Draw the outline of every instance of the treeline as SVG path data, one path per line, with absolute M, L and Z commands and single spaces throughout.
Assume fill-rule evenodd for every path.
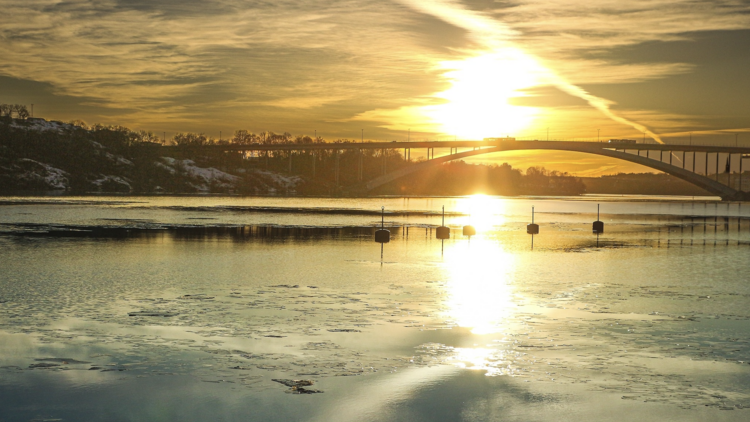
M 712 194 L 695 185 L 667 174 L 659 173 L 620 173 L 612 175 L 607 175 L 595 178 L 581 178 L 589 193 L 608 194 L 629 194 L 652 195 L 673 195 L 696 196 L 711 196 Z
M 300 176 L 294 190 L 297 194 L 324 195 L 340 193 L 340 188 L 358 183 L 359 163 L 361 159 L 363 181 L 381 175 L 384 167 L 390 171 L 408 164 L 396 150 L 366 150 L 360 155 L 352 151 L 269 151 L 258 154 L 217 149 L 195 149 L 190 146 L 234 143 L 243 144 L 325 143 L 324 138 L 265 132 L 256 134 L 240 129 L 230 139 L 218 140 L 197 133 L 178 133 L 165 143 L 179 147 L 167 150 L 160 147 L 165 141 L 152 132 L 131 130 L 122 126 L 88 125 L 80 120 L 66 123 L 36 119 L 21 120 L 3 116 L 0 126 L 0 174 L 0 190 L 7 192 L 15 190 L 44 190 L 40 184 L 23 184 L 14 176 L 28 167 L 20 162 L 30 159 L 68 172 L 71 189 L 82 193 L 92 189 L 92 180 L 108 175 L 126 178 L 132 192 L 194 192 L 181 170 L 184 166 L 178 163 L 176 175 L 165 167 L 162 162 L 165 155 L 180 160 L 191 160 L 197 168 L 215 168 L 238 178 L 232 187 L 211 188 L 211 192 L 250 194 L 265 193 L 258 186 L 275 188 L 277 192 L 289 191 L 287 187 L 275 186 L 273 173 L 284 173 L 289 176 Z M 117 185 L 117 190 L 126 189 L 121 185 Z M 336 167 L 337 161 L 339 170 L 337 180 Z M 333 142 L 349 142 L 340 139 Z
M 550 171 L 543 167 L 535 166 L 529 168 L 525 171 L 514 168 L 509 163 L 487 165 L 483 164 L 469 164 L 462 161 L 454 161 L 422 172 L 409 175 L 379 189 L 377 193 L 385 194 L 432 195 L 467 195 L 477 193 L 512 196 L 517 195 L 579 195 L 587 192 L 581 180 L 564 172 Z
M 91 188 L 91 180 L 106 174 L 126 178 L 131 192 L 192 192 L 191 187 L 181 170 L 184 166 L 176 165 L 177 173 L 163 166 L 163 157 L 167 155 L 178 160 L 190 160 L 199 168 L 215 168 L 238 178 L 231 188 L 225 185 L 211 192 L 260 193 L 257 188 L 259 174 L 267 174 L 266 185 L 278 173 L 300 177 L 294 190 L 297 194 L 324 195 L 341 193 L 360 183 L 412 164 L 398 149 L 361 150 L 272 151 L 250 152 L 190 148 L 195 146 L 236 144 L 245 145 L 265 145 L 352 142 L 342 138 L 331 142 L 319 137 L 269 132 L 254 133 L 239 129 L 230 138 L 218 140 L 199 133 L 179 133 L 166 140 L 149 131 L 134 131 L 122 126 L 88 125 L 80 120 L 66 124 L 36 119 L 15 119 L 2 117 L 7 124 L 0 124 L 0 168 L 17 169 L 19 160 L 30 159 L 68 172 L 72 189 L 83 192 Z M 542 167 L 532 167 L 522 171 L 507 164 L 497 165 L 468 164 L 463 162 L 450 162 L 440 166 L 404 177 L 378 189 L 377 194 L 414 195 L 463 195 L 475 193 L 506 195 L 579 195 L 586 191 L 582 181 L 565 173 L 547 170 Z M 165 144 L 179 147 L 166 150 L 161 146 Z M 120 184 L 112 189 L 126 189 Z M 11 186 L 1 186 L 7 191 Z
M 0 104 L 0 117 L 4 117 L 8 119 L 12 119 L 14 114 L 15 114 L 17 118 L 24 120 L 28 118 L 30 114 L 26 106 L 27 105 L 15 104 Z

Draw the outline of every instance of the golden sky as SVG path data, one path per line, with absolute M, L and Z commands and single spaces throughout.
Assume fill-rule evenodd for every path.
M 161 132 L 191 131 L 226 137 L 238 129 L 320 135 L 328 139 L 346 138 L 388 140 L 417 139 L 475 139 L 510 135 L 518 138 L 569 139 L 649 138 L 669 142 L 691 138 L 698 142 L 750 141 L 750 3 L 746 0 L 688 1 L 666 0 L 607 0 L 433 1 L 293 0 L 272 2 L 249 0 L 4 0 L 0 17 L 0 102 L 34 104 L 35 116 L 65 120 L 76 119 Z M 648 170 L 608 159 L 567 153 L 528 154 L 508 153 L 480 159 L 524 166 L 536 164 L 581 175 Z

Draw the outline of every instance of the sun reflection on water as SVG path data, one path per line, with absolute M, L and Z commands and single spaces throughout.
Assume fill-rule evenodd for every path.
M 454 222 L 461 225 L 470 225 L 474 226 L 478 234 L 488 231 L 495 226 L 501 225 L 505 223 L 505 217 L 504 217 L 506 205 L 505 201 L 482 194 L 478 194 L 464 198 L 457 202 L 456 207 L 456 211 L 468 215 L 459 218 Z
M 506 332 L 508 328 L 506 321 L 513 317 L 516 306 L 514 302 L 512 276 L 517 259 L 515 255 L 504 250 L 503 246 L 495 240 L 480 236 L 470 241 L 454 242 L 446 256 L 446 284 L 445 282 L 447 316 L 459 326 L 471 329 L 472 334 L 483 335 Z M 456 366 L 480 370 L 486 370 L 488 375 L 512 374 L 511 363 L 506 361 L 503 350 L 484 347 L 452 347 L 453 356 L 451 360 Z M 491 224 L 489 219 L 478 219 L 476 225 Z M 477 197 L 473 205 L 480 204 L 487 198 Z
M 512 274 L 516 259 L 513 254 L 504 251 L 502 245 L 480 237 L 469 242 L 458 242 L 451 247 L 450 252 L 446 254 L 447 281 L 445 287 L 448 298 L 447 303 L 449 316 L 460 326 L 470 328 L 474 334 L 486 334 L 500 331 L 502 320 L 510 315 L 514 306 L 509 275 Z

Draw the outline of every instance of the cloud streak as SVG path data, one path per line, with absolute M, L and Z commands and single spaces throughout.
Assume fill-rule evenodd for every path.
M 338 136 L 355 136 L 366 121 L 375 123 L 365 130 L 382 139 L 393 135 L 407 123 L 428 133 L 437 127 L 403 112 L 445 102 L 438 94 L 451 87 L 450 69 L 441 68 L 439 63 L 457 63 L 482 50 L 517 48 L 532 57 L 540 75 L 569 95 L 582 98 L 608 119 L 640 131 L 666 119 L 636 120 L 643 113 L 671 115 L 669 111 L 623 110 L 591 92 L 590 84 L 624 84 L 690 74 L 697 65 L 664 60 L 658 63 L 638 63 L 602 57 L 603 53 L 615 47 L 654 41 L 688 40 L 690 31 L 732 30 L 750 27 L 750 5 L 747 1 L 724 0 L 708 3 L 677 0 L 636 0 L 624 3 L 618 1 L 518 0 L 491 4 L 479 13 L 457 1 L 288 0 L 280 2 L 252 0 L 219 0 L 208 3 L 195 0 L 5 0 L 0 20 L 0 75 L 49 84 L 58 95 L 76 97 L 90 109 L 108 110 L 98 115 L 78 116 L 90 121 L 112 116 L 112 122 L 137 127 L 205 131 L 236 128 L 308 131 L 315 129 Z M 32 98 L 18 101 L 37 104 L 38 112 L 45 106 Z
M 458 3 L 448 0 L 429 2 L 422 2 L 415 0 L 401 0 L 406 4 L 422 12 L 431 14 L 452 24 L 460 26 L 473 34 L 475 38 L 490 50 L 499 50 L 518 49 L 513 42 L 515 32 L 505 25 L 477 12 L 465 9 Z M 580 98 L 609 118 L 619 123 L 630 126 L 646 134 L 658 142 L 662 143 L 661 138 L 642 124 L 630 120 L 616 114 L 610 109 L 611 101 L 593 95 L 582 88 L 571 83 L 551 69 L 542 66 L 535 57 L 530 57 L 530 62 L 535 63 L 535 68 L 529 69 L 537 73 L 548 83 L 573 96 Z

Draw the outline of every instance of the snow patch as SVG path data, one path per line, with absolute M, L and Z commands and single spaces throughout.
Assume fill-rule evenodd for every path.
M 20 181 L 28 181 L 43 182 L 50 190 L 64 190 L 69 189 L 69 182 L 68 178 L 69 174 L 65 171 L 31 159 L 21 159 L 17 161 L 19 165 L 24 171 L 15 176 Z
M 204 168 L 196 166 L 194 161 L 189 159 L 179 160 L 169 157 L 160 158 L 172 169 L 174 173 L 183 173 L 194 182 L 198 182 L 191 184 L 199 191 L 208 192 L 215 188 L 224 189 L 232 188 L 240 181 L 239 177 L 223 172 L 214 168 Z
M 125 158 L 119 155 L 115 155 L 111 153 L 107 152 L 104 153 L 105 157 L 106 157 L 117 164 L 121 165 L 132 166 L 133 166 L 133 163 Z
M 45 119 L 37 118 L 28 118 L 26 121 L 21 123 L 14 119 L 10 126 L 14 128 L 21 129 L 39 131 L 39 132 L 52 131 L 60 133 L 64 131 L 72 130 L 76 126 L 57 121 L 46 121 Z
M 119 192 L 128 192 L 132 191 L 132 187 L 127 179 L 118 176 L 110 175 L 101 175 L 101 177 L 95 180 L 91 181 L 91 184 L 97 187 L 99 190 Z
M 265 170 L 254 170 L 254 173 L 265 178 L 269 180 L 274 184 L 284 190 L 294 190 L 303 180 L 300 176 L 292 175 L 285 175 Z

